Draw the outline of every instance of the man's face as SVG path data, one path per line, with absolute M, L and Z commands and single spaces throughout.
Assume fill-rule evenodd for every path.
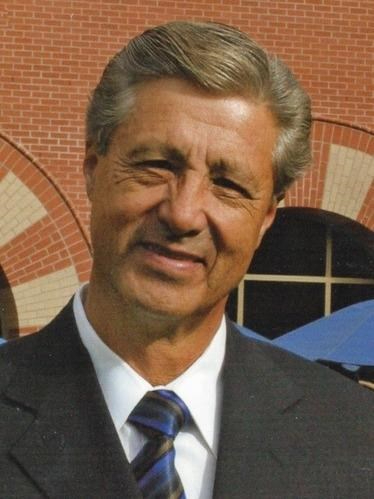
M 88 195 L 92 203 L 91 229 L 94 258 L 92 278 L 105 296 L 115 296 L 121 303 L 164 316 L 191 317 L 211 311 L 223 312 L 227 296 L 241 279 L 262 236 L 274 218 L 272 155 L 278 132 L 266 105 L 253 103 L 239 96 L 224 97 L 211 95 L 179 80 L 166 79 L 146 83 L 137 88 L 134 112 L 115 130 L 107 155 L 95 157 L 93 150 L 88 150 L 85 165 Z

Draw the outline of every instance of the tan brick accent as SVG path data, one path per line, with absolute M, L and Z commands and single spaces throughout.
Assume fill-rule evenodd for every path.
M 87 241 L 72 211 L 63 195 L 34 159 L 4 136 L 0 136 L 0 264 L 4 277 L 0 294 L 0 306 L 5 312 L 7 335 L 12 336 L 32 332 L 44 325 L 62 306 L 80 283 L 88 280 L 91 263 L 91 258 Z
M 0 302 L 7 311 L 7 303 L 10 303 L 12 299 L 12 293 L 16 305 L 18 317 L 12 316 L 5 316 L 5 324 L 7 329 L 13 329 L 17 327 L 22 328 L 38 329 L 52 319 L 66 303 L 75 291 L 79 283 L 74 267 L 69 267 L 65 269 L 14 287 L 11 289 L 0 289 Z
M 45 216 L 47 213 L 44 207 L 34 193 L 27 188 L 12 172 L 8 172 L 0 181 L 0 246 L 4 245 Z
M 374 229 L 374 187 L 370 187 L 373 178 L 372 169 L 372 164 L 374 156 L 374 134 L 367 131 L 340 123 L 316 119 L 313 124 L 312 135 L 313 163 L 308 173 L 294 184 L 288 192 L 285 199 L 285 206 L 301 206 L 326 209 L 341 210 L 336 212 L 350 217 L 372 230 Z M 337 189 L 344 196 L 343 180 L 341 174 L 345 178 L 346 186 L 349 191 L 349 199 L 339 201 L 335 204 Z M 334 165 L 335 160 L 339 162 L 340 166 Z M 347 183 L 352 183 L 349 190 Z
M 0 135 L 0 187 L 1 199 L 6 201 L 0 205 L 0 264 L 11 285 L 17 285 L 70 266 L 74 264 L 81 283 L 88 280 L 91 264 L 91 256 L 87 242 L 67 201 L 51 180 L 33 158 L 8 139 Z
M 357 218 L 358 222 L 368 227 L 372 227 L 374 230 L 374 181 L 373 181 L 369 190 L 368 191 L 366 198 L 362 206 L 359 214 Z
M 341 214 L 355 220 L 358 215 L 368 193 L 374 177 L 374 157 L 357 150 L 339 145 L 332 144 L 330 148 L 330 154 L 326 179 L 324 189 L 322 208 L 326 210 Z

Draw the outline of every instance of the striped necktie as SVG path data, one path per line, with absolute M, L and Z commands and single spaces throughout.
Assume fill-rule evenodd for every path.
M 141 491 L 145 499 L 185 499 L 185 495 L 181 481 L 175 467 L 175 451 L 173 441 L 183 425 L 187 424 L 190 418 L 189 410 L 182 400 L 172 391 L 166 390 L 148 391 L 129 416 L 128 421 L 133 424 L 148 438 L 147 442 L 132 462 L 131 466 Z

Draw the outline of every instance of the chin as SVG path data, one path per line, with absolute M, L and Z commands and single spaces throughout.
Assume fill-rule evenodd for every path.
M 191 305 L 184 303 L 180 299 L 175 302 L 173 301 L 167 301 L 164 299 L 160 300 L 159 298 L 154 300 L 149 298 L 145 300 L 143 295 L 139 300 L 136 301 L 137 306 L 143 310 L 144 312 L 157 317 L 168 319 L 178 319 L 194 315 L 197 307 L 192 304 Z
M 197 317 L 207 315 L 214 309 L 217 313 L 223 314 L 227 297 L 217 293 L 220 296 L 213 296 L 212 290 L 199 283 L 182 284 L 169 281 L 150 278 L 146 276 L 136 274 L 132 271 L 128 272 L 117 273 L 116 279 L 112 281 L 112 285 L 116 292 L 120 307 L 122 306 L 129 311 L 133 310 L 137 310 L 140 318 L 150 316 L 162 319 L 173 319 L 177 320 L 187 317 Z

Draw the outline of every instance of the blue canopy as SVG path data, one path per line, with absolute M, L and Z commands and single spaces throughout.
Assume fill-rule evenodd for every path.
M 291 351 L 309 359 L 359 366 L 374 366 L 374 300 L 370 300 L 351 305 L 332 314 L 294 330 L 275 339 L 272 343 Z

